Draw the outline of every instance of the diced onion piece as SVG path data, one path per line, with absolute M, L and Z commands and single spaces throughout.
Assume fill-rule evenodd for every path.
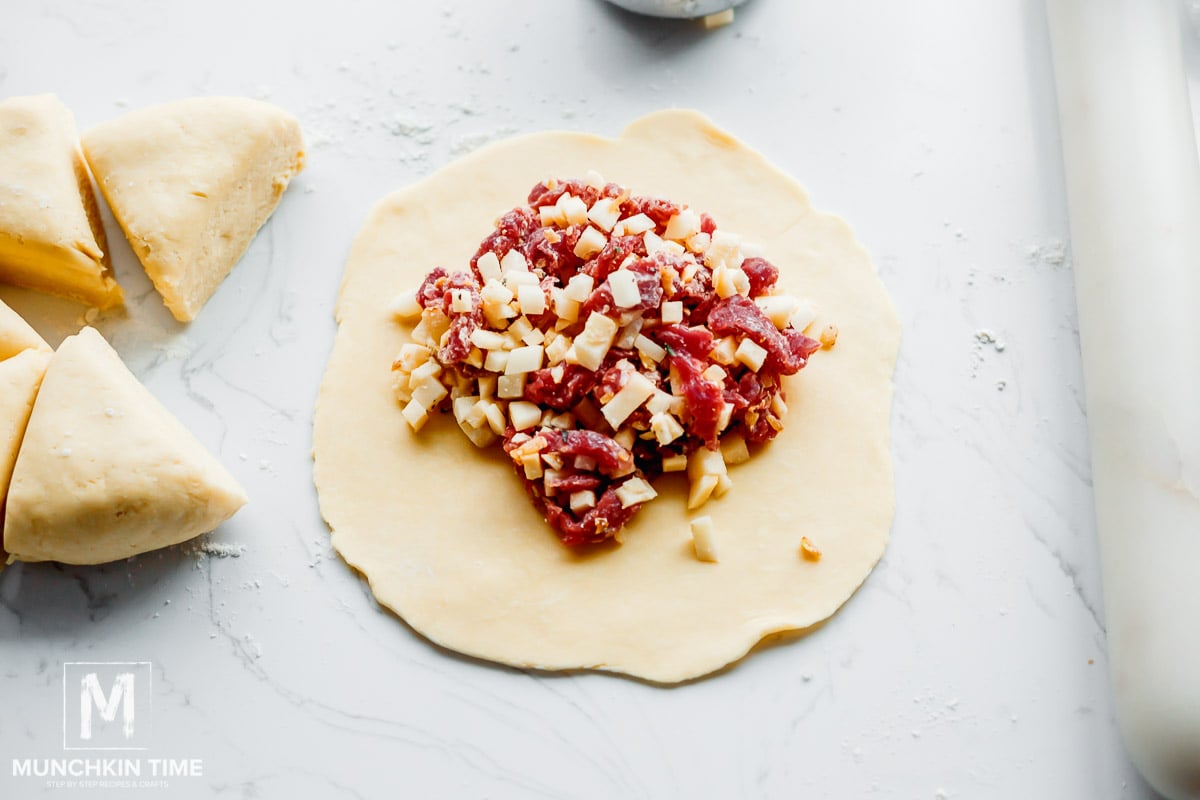
M 506 367 L 509 357 L 509 351 L 501 350 L 488 350 L 484 364 L 484 369 L 490 372 L 497 373 L 502 373 L 506 371 Z
M 719 263 L 713 270 L 712 277 L 714 289 L 720 298 L 727 298 L 740 293 L 740 288 L 744 285 L 747 292 L 749 287 L 748 278 L 742 270 Z
M 643 241 L 648 255 L 651 256 L 666 249 L 666 244 L 664 240 L 652 231 L 646 231 L 643 236 Z
M 640 290 L 634 273 L 628 270 L 618 270 L 609 275 L 608 280 L 615 304 L 620 308 L 631 308 L 639 304 L 641 300 Z
M 675 324 L 682 323 L 683 319 L 683 305 L 682 301 L 666 301 L 661 304 L 660 314 L 661 320 L 664 324 Z
M 643 334 L 639 333 L 633 343 L 634 347 L 642 354 L 656 363 L 661 361 L 666 355 L 666 350 Z
M 737 433 L 732 433 L 722 438 L 720 444 L 723 461 L 727 466 L 739 464 L 749 461 L 750 455 L 744 436 Z
M 654 230 L 656 226 L 653 220 L 647 214 L 639 213 L 619 221 L 614 227 L 614 235 L 638 235 L 644 233 L 649 230 Z
M 690 527 L 695 555 L 698 560 L 713 563 L 718 562 L 715 529 L 711 517 L 707 516 L 701 516 L 691 521 Z
M 806 560 L 815 562 L 820 560 L 821 556 L 821 552 L 806 536 L 802 536 L 800 546 L 800 555 Z
M 587 215 L 588 220 L 604 231 L 611 231 L 616 223 L 620 216 L 620 203 L 618 198 L 599 198 L 592 206 Z
M 506 275 L 511 272 L 528 272 L 529 268 L 527 260 L 521 252 L 515 249 L 511 249 L 500 260 L 500 265 L 502 274 Z
M 518 303 L 523 314 L 536 316 L 545 312 L 546 306 L 545 293 L 539 285 L 533 284 L 519 286 L 517 293 Z
M 490 281 L 496 280 L 497 281 L 502 277 L 502 271 L 500 261 L 494 252 L 488 251 L 478 257 L 476 261 L 476 265 L 485 284 Z
M 689 208 L 685 208 L 669 219 L 664 234 L 666 238 L 680 241 L 684 241 L 701 232 L 701 219 L 699 214 Z
M 664 446 L 669 444 L 684 435 L 685 431 L 680 423 L 669 413 L 664 412 L 653 414 L 650 421 L 651 429 L 658 443 Z
M 574 276 L 568 281 L 564 291 L 566 296 L 570 299 L 581 303 L 587 300 L 591 294 L 594 287 L 594 280 L 591 275 L 585 273 L 581 273 Z
M 712 364 L 704 370 L 701 374 L 705 379 L 719 385 L 723 385 L 728 373 L 718 364 Z
M 755 298 L 755 302 L 772 323 L 780 330 L 786 328 L 790 320 L 800 307 L 800 302 L 796 297 L 789 295 L 768 295 Z
M 606 403 L 601 407 L 601 412 L 614 430 L 619 429 L 624 421 L 657 391 L 656 386 L 639 372 L 633 372 L 624 386 Z M 575 346 L 578 348 L 578 339 Z
M 507 374 L 499 376 L 497 390 L 497 396 L 501 399 L 519 399 L 523 397 L 524 393 L 526 378 L 526 373 L 518 374 Z
M 556 204 L 562 211 L 570 225 L 581 225 L 586 224 L 587 220 L 588 209 L 585 202 L 580 198 L 574 195 L 568 194 L 563 194 L 558 199 Z
M 692 453 L 689 459 L 687 471 L 690 483 L 688 507 L 690 509 L 698 507 L 708 500 L 717 488 L 722 478 L 728 479 L 725 462 L 720 452 L 709 450 L 705 447 L 700 447 Z
M 738 268 L 730 271 L 736 293 L 744 296 L 748 296 L 750 291 L 750 283 L 748 275 L 742 269 Z
M 510 402 L 508 409 L 510 419 L 515 430 L 519 431 L 529 429 L 539 425 L 541 418 L 541 410 L 536 404 L 522 400 Z
M 662 470 L 664 473 L 673 472 L 682 472 L 686 470 L 687 466 L 687 456 L 683 454 L 676 454 L 662 458 Z
M 743 364 L 752 370 L 758 372 L 764 364 L 768 352 L 762 347 L 749 338 L 744 338 L 739 344 L 735 354 L 737 361 Z
M 597 312 L 592 312 L 585 325 L 584 329 L 575 339 L 566 356 L 567 362 L 577 364 L 594 371 L 599 368 L 611 345 L 617 330 L 617 323 L 610 318 Z
M 509 353 L 504 371 L 506 375 L 512 375 L 531 372 L 541 368 L 544 354 L 542 345 L 531 345 L 516 348 Z
M 615 494 L 621 502 L 623 508 L 653 500 L 658 494 L 649 483 L 640 477 L 633 477 L 628 479 L 616 489 Z
M 573 251 L 576 256 L 586 260 L 603 249 L 607 243 L 607 239 L 605 235 L 596 228 L 588 226 L 582 233 L 577 241 Z
M 399 295 L 393 302 L 390 308 L 392 315 L 398 319 L 406 321 L 414 320 L 420 317 L 423 309 L 417 300 L 415 290 L 408 290 Z
M 402 411 L 402 415 L 414 431 L 419 431 L 424 425 L 428 419 L 428 409 L 414 398 L 406 405 Z
M 483 350 L 501 350 L 505 342 L 505 338 L 502 334 L 489 330 L 481 328 L 477 328 L 470 334 L 470 342 L 475 346 Z
M 592 508 L 596 505 L 596 500 L 594 492 L 590 490 L 582 490 L 570 494 L 569 504 L 572 511 L 583 511 Z

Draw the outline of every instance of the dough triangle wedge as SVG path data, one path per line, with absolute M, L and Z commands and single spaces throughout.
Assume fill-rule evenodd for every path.
M 10 98 L 0 103 L 0 281 L 78 300 L 105 309 L 123 304 L 123 293 L 113 277 L 103 228 L 89 175 L 80 151 L 75 121 L 67 108 L 53 95 Z
M 48 350 L 29 349 L 4 360 L 0 360 L 0 512 L 3 511 L 13 470 L 19 450 L 41 381 L 52 356 Z M 0 518 L 0 538 L 3 531 L 3 522 Z
M 0 301 L 0 360 L 9 358 L 27 349 L 39 350 L 48 352 L 52 349 L 42 338 L 25 320 L 2 301 Z
M 299 123 L 276 106 L 245 98 L 194 98 L 136 111 L 85 132 L 82 147 L 100 187 L 132 247 L 167 306 L 178 321 L 191 321 L 241 257 L 278 202 L 292 177 L 302 169 L 304 154 Z
M 213 529 L 247 502 L 239 484 L 127 369 L 117 354 L 96 330 L 87 328 L 64 341 L 50 362 L 30 418 L 13 473 L 5 517 L 5 547 L 17 560 L 93 564 L 108 562 L 181 542 Z

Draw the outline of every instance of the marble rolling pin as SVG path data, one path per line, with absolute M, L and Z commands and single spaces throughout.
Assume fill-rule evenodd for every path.
M 1089 428 L 1096 516 L 1102 563 L 1108 648 L 1118 716 L 1128 750 L 1149 783 L 1171 800 L 1200 798 L 1200 171 L 1181 50 L 1180 6 L 1176 0 L 1047 0 L 1062 135 Z

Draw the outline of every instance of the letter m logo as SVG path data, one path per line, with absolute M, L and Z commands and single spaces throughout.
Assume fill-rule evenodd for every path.
M 152 677 L 150 662 L 69 662 L 64 664 L 63 685 L 64 702 L 63 711 L 64 750 L 146 750 L 150 707 L 152 698 L 150 682 Z

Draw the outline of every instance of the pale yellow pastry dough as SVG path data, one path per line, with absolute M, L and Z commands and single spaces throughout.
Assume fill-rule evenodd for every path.
M 51 354 L 48 350 L 30 349 L 0 361 L 0 514 L 3 511 L 13 470 L 34 402 Z M 0 553 L 3 549 L 3 522 L 0 518 Z
M 302 169 L 304 153 L 300 125 L 291 115 L 269 104 L 244 97 L 193 98 L 136 111 L 86 131 L 82 147 L 100 188 L 131 245 L 169 310 L 180 322 L 192 320 L 240 258 L 277 205 L 291 178 Z
M 124 299 L 110 266 L 105 237 L 87 168 L 80 153 L 77 131 L 71 114 L 53 94 L 28 97 L 16 97 L 0 102 L 0 281 L 68 297 L 102 308 L 120 305 Z
M 0 299 L 0 361 L 28 349 L 47 351 L 51 349 L 41 336 L 19 315 L 8 306 Z
M 336 310 L 339 330 L 317 404 L 314 435 L 315 481 L 334 545 L 347 562 L 365 574 L 377 599 L 435 642 L 466 654 L 517 666 L 547 669 L 596 668 L 672 683 L 709 673 L 739 658 L 767 634 L 808 627 L 830 616 L 859 586 L 884 551 L 894 507 L 888 429 L 899 322 L 869 259 L 843 220 L 814 212 L 797 183 L 698 114 L 674 110 L 636 120 L 617 141 L 559 131 L 515 139 L 486 148 L 385 199 L 372 211 L 350 254 Z M 626 531 L 625 543 L 580 555 L 562 546 L 534 509 L 500 450 L 476 451 L 450 419 L 433 420 L 417 435 L 407 428 L 391 390 L 390 365 L 406 336 L 388 312 L 394 296 L 415 286 L 430 267 L 463 268 L 499 213 L 522 202 L 534 182 L 552 176 L 583 176 L 590 168 L 640 194 L 658 195 L 710 212 L 722 227 L 764 245 L 789 291 L 813 299 L 842 332 L 834 349 L 820 352 L 787 386 L 790 414 L 777 441 L 731 472 L 733 490 L 704 507 L 720 534 L 720 563 L 704 563 L 693 557 L 683 478 L 669 475 L 655 483 L 662 496 L 645 506 Z M 819 563 L 800 558 L 800 536 L 807 535 L 823 552 Z
M 51 359 L 31 414 L 12 477 L 5 518 L 5 547 L 17 560 L 91 564 L 104 563 L 180 542 L 212 530 L 246 502 L 245 494 L 235 480 L 127 369 L 117 354 L 94 328 L 87 328 L 64 341 Z

